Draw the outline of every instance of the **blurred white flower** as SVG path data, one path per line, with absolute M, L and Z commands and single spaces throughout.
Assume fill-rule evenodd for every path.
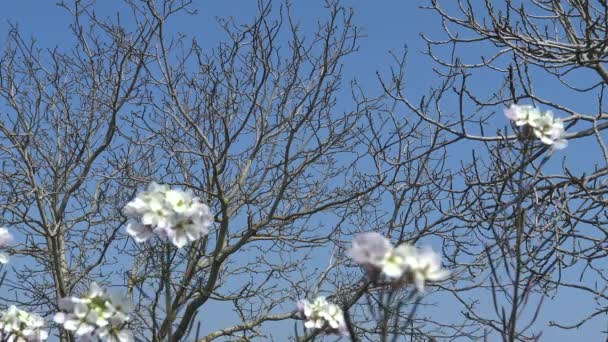
M 414 247 L 407 244 L 401 244 L 395 248 L 391 248 L 390 252 L 388 252 L 382 262 L 381 267 L 382 273 L 386 275 L 390 279 L 398 279 L 402 278 L 404 273 L 408 271 L 409 266 L 407 263 L 408 259 L 417 251 Z
M 567 147 L 567 141 L 562 137 L 565 133 L 564 126 L 562 121 L 558 119 L 553 119 L 553 115 L 546 115 L 543 119 L 537 120 L 535 128 L 533 125 L 533 130 L 536 137 L 540 139 L 544 144 L 550 145 L 554 145 L 556 148 L 561 149 Z
M 407 275 L 410 281 L 413 282 L 416 288 L 420 292 L 424 292 L 424 287 L 427 281 L 439 281 L 447 278 L 449 274 L 447 271 L 441 268 L 441 261 L 440 256 L 430 249 L 417 250 L 415 247 L 410 247 L 416 251 L 413 253 L 409 253 L 404 262 L 407 266 Z
M 381 235 L 375 232 L 368 232 L 357 235 L 353 241 L 352 246 L 347 253 L 353 260 L 364 267 L 369 272 L 381 268 L 387 255 L 392 251 L 393 247 L 388 239 Z
M 179 214 L 188 213 L 186 212 L 192 211 L 192 209 L 194 202 L 192 194 L 188 192 L 176 190 L 169 190 L 165 192 L 166 202 L 169 204 L 171 209 L 175 212 Z
M 567 145 L 567 140 L 564 139 L 565 131 L 563 121 L 556 119 L 551 111 L 547 111 L 543 113 L 534 107 L 529 105 L 520 105 L 512 104 L 509 108 L 505 110 L 505 114 L 510 120 L 514 121 L 517 126 L 527 125 L 531 127 L 536 137 L 541 140 L 544 144 L 551 145 L 558 149 L 564 149 Z
M 328 303 L 324 297 L 317 297 L 312 303 L 307 300 L 302 300 L 298 302 L 298 310 L 301 314 L 305 321 L 304 325 L 308 329 L 312 329 L 314 328 L 319 329 L 323 327 L 324 323 L 323 319 L 317 314 L 324 309 L 328 304 Z
M 100 338 L 108 342 L 132 342 L 135 340 L 131 331 L 127 329 L 121 329 L 123 330 L 110 331 L 106 331 L 99 335 Z
M 7 253 L 1 252 L 0 253 L 0 264 L 5 264 L 9 262 L 9 257 Z
M 540 111 L 534 107 L 530 105 L 520 105 L 512 104 L 510 107 L 504 110 L 505 116 L 511 120 L 514 121 L 517 126 L 522 126 L 527 124 L 531 121 L 534 120 L 541 115 Z
M 298 303 L 298 311 L 304 320 L 304 325 L 306 329 L 314 329 L 321 330 L 329 334 L 335 334 L 348 335 L 348 330 L 345 321 L 343 312 L 339 306 L 329 302 L 323 297 L 317 297 L 312 303 L 307 300 L 300 300 Z
M 1 227 L 0 228 L 0 248 L 6 247 L 12 240 L 13 238 L 11 234 L 9 232 L 7 228 Z M 9 258 L 8 254 L 4 252 L 0 252 L 0 263 L 4 264 L 8 263 L 9 259 Z
M 343 313 L 341 309 L 337 304 L 329 303 L 326 308 L 319 313 L 319 314 L 328 324 L 332 331 L 336 331 L 342 334 L 347 334 L 347 330 L 345 321 Z
M 127 233 L 133 237 L 137 243 L 144 242 L 155 234 L 163 238 L 169 239 L 178 248 L 184 247 L 187 243 L 197 240 L 208 234 L 209 228 L 213 223 L 213 218 L 208 207 L 197 198 L 193 197 L 192 193 L 185 191 L 171 189 L 166 185 L 160 185 L 156 183 L 151 183 L 146 190 L 140 193 L 124 207 L 125 214 L 131 217 L 139 218 L 140 222 L 130 223 L 127 227 Z
M 424 285 L 429 281 L 436 281 L 445 279 L 448 275 L 447 271 L 441 268 L 441 261 L 439 256 L 430 249 L 421 250 L 407 243 L 403 243 L 395 247 L 384 237 L 376 233 L 362 233 L 353 239 L 353 245 L 347 254 L 356 262 L 365 268 L 371 278 L 375 281 L 380 274 L 394 285 L 398 286 L 406 284 L 413 283 L 418 291 L 424 291 Z
M 137 222 L 132 222 L 127 225 L 126 232 L 131 236 L 132 236 L 137 243 L 141 243 L 146 241 L 148 239 L 153 235 L 153 231 L 150 226 L 145 225 Z
M 48 332 L 43 329 L 44 325 L 44 320 L 39 316 L 19 309 L 13 305 L 8 308 L 7 310 L 0 312 L 0 341 L 13 342 L 34 342 L 43 341 L 48 338 Z
M 125 327 L 130 319 L 129 313 L 131 309 L 126 299 L 116 294 L 110 293 L 99 287 L 96 283 L 92 283 L 87 294 L 83 298 L 75 297 L 69 297 L 61 299 L 59 303 L 60 310 L 65 311 L 57 313 L 54 318 L 55 322 L 63 325 L 64 329 L 75 332 L 73 333 L 82 339 L 93 339 L 97 338 L 106 341 L 113 341 L 128 342 L 133 340 L 131 332 Z
M 9 232 L 7 228 L 1 227 L 0 228 L 0 246 L 4 246 L 8 244 L 12 241 L 12 236 Z

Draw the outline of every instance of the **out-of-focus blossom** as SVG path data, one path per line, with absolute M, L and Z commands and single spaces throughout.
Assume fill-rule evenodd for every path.
M 391 245 L 391 250 L 387 253 L 382 262 L 381 266 L 381 270 L 384 275 L 388 278 L 394 280 L 398 280 L 402 278 L 405 272 L 407 272 L 409 268 L 408 262 L 412 255 L 416 254 L 416 250 L 413 246 L 406 244 L 402 244 L 393 249 Z
M 44 321 L 39 315 L 27 312 L 19 309 L 13 305 L 8 308 L 7 310 L 0 312 L 0 341 L 13 342 L 34 342 L 43 341 L 48 338 L 48 332 L 43 329 L 44 325 Z
M 506 117 L 515 122 L 517 126 L 527 125 L 532 128 L 535 136 L 545 144 L 554 146 L 558 149 L 564 149 L 567 145 L 567 141 L 564 137 L 565 133 L 564 125 L 562 120 L 556 119 L 551 111 L 542 112 L 530 105 L 520 105 L 512 104 L 505 112 Z
M 2 227 L 0 227 L 0 248 L 3 248 L 7 246 L 12 240 L 12 236 L 6 228 Z M 7 253 L 0 251 L 0 263 L 4 264 L 8 263 L 9 259 L 9 257 Z
M 125 206 L 124 211 L 126 215 L 139 219 L 139 222 L 132 222 L 127 227 L 127 233 L 134 238 L 136 242 L 144 242 L 155 234 L 163 238 L 167 238 L 176 246 L 180 248 L 191 242 L 199 239 L 207 234 L 213 222 L 213 217 L 210 212 L 209 207 L 202 203 L 189 192 L 169 188 L 167 185 L 160 185 L 156 183 L 151 183 L 146 191 L 141 192 Z
M 542 116 L 541 112 L 536 108 L 530 105 L 519 105 L 513 104 L 504 111 L 506 117 L 514 122 L 517 126 L 521 126 L 525 125 L 541 116 Z
M 547 112 L 539 118 L 530 122 L 530 124 L 536 137 L 544 143 L 548 145 L 553 145 L 559 149 L 565 148 L 567 145 L 567 140 L 563 139 L 565 132 L 563 121 L 554 118 L 552 112 Z
M 369 273 L 382 268 L 386 257 L 393 248 L 389 240 L 383 236 L 375 232 L 368 232 L 357 235 L 353 241 L 352 246 L 347 253 L 353 260 L 364 267 Z
M 100 339 L 104 341 L 130 342 L 134 340 L 131 332 L 127 328 L 127 324 L 130 319 L 129 313 L 131 309 L 126 299 L 116 294 L 110 293 L 99 287 L 96 283 L 92 283 L 87 294 L 83 298 L 75 297 L 62 298 L 59 304 L 62 311 L 56 314 L 54 318 L 55 322 L 62 324 L 64 329 L 71 331 L 82 340 L 91 340 Z
M 312 303 L 307 300 L 300 300 L 298 303 L 298 311 L 305 322 L 304 323 L 305 328 L 313 330 L 319 330 L 329 334 L 333 334 L 348 335 L 348 330 L 345 321 L 343 312 L 339 306 L 329 302 L 323 297 L 317 297 Z
M 418 291 L 424 291 L 424 285 L 429 281 L 436 281 L 445 279 L 448 275 L 447 271 L 441 268 L 441 261 L 439 256 L 430 249 L 421 250 L 416 247 L 406 243 L 403 243 L 395 247 L 387 239 L 381 235 L 376 233 L 364 233 L 359 235 L 353 240 L 353 244 L 348 253 L 351 258 L 365 269 L 370 277 L 375 281 L 381 276 L 397 286 L 405 284 L 413 283 Z
M 426 282 L 431 281 L 439 281 L 447 278 L 449 274 L 446 270 L 442 269 L 440 256 L 429 248 L 419 250 L 414 247 L 409 247 L 416 251 L 413 253 L 409 253 L 404 262 L 407 266 L 407 277 L 409 278 L 409 282 L 413 283 L 418 291 L 424 292 Z

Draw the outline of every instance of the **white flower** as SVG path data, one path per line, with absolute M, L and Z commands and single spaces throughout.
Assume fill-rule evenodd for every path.
M 105 339 L 105 341 L 110 342 L 132 342 L 135 340 L 131 331 L 127 329 L 120 329 L 122 330 L 111 331 L 107 331 L 102 334 L 100 334 L 100 338 Z
M 133 341 L 127 338 L 131 335 L 130 331 L 126 329 L 126 325 L 130 319 L 129 314 L 130 310 L 130 306 L 124 298 L 115 294 L 108 293 L 103 289 L 99 287 L 96 283 L 92 283 L 88 292 L 83 298 L 75 297 L 62 298 L 59 303 L 60 310 L 66 311 L 55 314 L 54 321 L 63 325 L 64 329 L 72 331 L 82 339 L 93 339 L 97 338 L 107 341 L 118 341 L 122 342 Z
M 175 224 L 169 236 L 173 244 L 179 248 L 183 247 L 189 242 L 195 241 L 208 234 L 209 228 L 213 222 L 213 216 L 211 215 L 207 206 L 201 203 L 196 202 L 183 218 Z
M 515 122 L 516 126 L 522 126 L 528 124 L 532 120 L 533 120 L 541 115 L 540 111 L 534 107 L 529 105 L 520 105 L 512 104 L 509 108 L 504 111 L 506 117 Z
M 377 233 L 373 232 L 358 234 L 353 241 L 352 246 L 347 253 L 353 260 L 368 269 L 378 268 L 381 267 L 386 256 L 393 248 L 389 240 Z
M 147 199 L 147 209 L 141 217 L 141 223 L 145 225 L 155 226 L 163 228 L 171 226 L 173 219 L 173 213 L 170 208 L 166 205 L 165 201 L 161 194 L 155 194 Z
M 331 329 L 335 330 L 339 330 L 345 326 L 345 321 L 343 313 L 340 307 L 333 303 L 329 303 L 319 314 L 327 323 Z
M 189 192 L 171 189 L 166 185 L 160 185 L 156 183 L 151 183 L 146 191 L 142 192 L 125 206 L 124 211 L 128 216 L 139 218 L 140 222 L 130 223 L 127 227 L 127 233 L 133 237 L 137 243 L 144 242 L 154 234 L 170 240 L 173 244 L 179 248 L 183 247 L 190 242 L 197 240 L 208 234 L 209 228 L 213 223 L 213 218 L 207 206 Z
M 5 264 L 9 262 L 9 257 L 7 253 L 1 252 L 0 253 L 0 264 Z
M 424 292 L 424 287 L 427 281 L 439 281 L 447 278 L 448 272 L 441 268 L 441 263 L 440 256 L 430 249 L 426 249 L 413 253 L 409 253 L 405 259 L 405 263 L 407 266 L 408 271 L 408 276 L 414 284 L 416 288 L 419 292 Z
M 0 228 L 0 246 L 5 246 L 9 244 L 12 240 L 12 236 L 9 232 L 7 228 L 1 227 Z
M 393 280 L 401 278 L 407 267 L 404 263 L 406 257 L 410 251 L 410 246 L 404 245 L 394 248 L 388 239 L 378 233 L 372 232 L 358 234 L 353 241 L 352 246 L 347 254 L 356 262 L 365 268 L 368 273 L 372 278 L 376 277 L 377 273 L 381 273 L 388 278 Z
M 148 205 L 146 201 L 141 197 L 137 197 L 134 199 L 126 204 L 123 210 L 125 214 L 134 216 L 137 215 L 142 215 L 148 210 Z
M 190 212 L 192 210 L 193 202 L 193 198 L 191 194 L 187 192 L 176 190 L 168 190 L 165 194 L 166 201 L 170 206 L 173 211 L 179 214 Z
M 0 227 L 0 248 L 7 246 L 12 240 L 13 238 L 12 236 L 6 228 L 2 227 Z M 0 252 L 0 264 L 4 264 L 8 263 L 9 259 L 9 258 L 8 254 L 4 252 Z
M 540 122 L 538 127 L 534 127 L 534 134 L 544 143 L 548 145 L 554 145 L 556 148 L 561 149 L 567 147 L 567 141 L 562 137 L 565 133 L 563 122 L 560 120 L 553 120 L 551 116 L 552 120 L 546 119 Z
M 6 311 L 0 312 L 0 340 L 10 342 L 34 342 L 43 341 L 48 338 L 48 332 L 43 329 L 44 325 L 44 320 L 39 316 L 35 314 L 31 314 L 25 311 L 19 309 L 14 305 L 9 307 Z
M 126 232 L 131 236 L 132 236 L 137 243 L 141 243 L 147 240 L 153 235 L 153 231 L 150 226 L 145 225 L 137 222 L 132 222 L 127 225 Z
M 417 251 L 414 247 L 407 244 L 401 244 L 387 253 L 385 257 L 382 262 L 381 267 L 382 273 L 386 275 L 390 279 L 398 279 L 402 278 L 403 274 L 408 271 L 408 267 L 407 260 Z
M 348 253 L 353 259 L 367 270 L 372 280 L 376 280 L 378 275 L 381 275 L 395 286 L 399 286 L 404 284 L 413 283 L 418 291 L 423 292 L 426 281 L 436 281 L 445 279 L 449 273 L 441 268 L 441 261 L 439 256 L 429 249 L 420 250 L 414 246 L 406 243 L 403 243 L 395 247 L 384 237 L 376 233 L 364 233 L 357 236 L 353 241 L 353 245 Z
M 553 114 L 550 110 L 543 113 L 534 107 L 529 105 L 520 105 L 512 104 L 509 108 L 505 110 L 505 115 L 510 119 L 514 121 L 517 126 L 527 125 L 531 127 L 536 137 L 541 140 L 544 144 L 551 145 L 558 149 L 564 149 L 567 145 L 567 141 L 563 137 L 565 133 L 563 122 L 559 119 L 555 119 Z
M 298 303 L 298 311 L 304 320 L 304 325 L 306 329 L 318 329 L 330 334 L 334 334 L 348 335 L 348 330 L 345 321 L 343 312 L 339 306 L 329 302 L 323 297 L 317 297 L 312 303 L 307 300 L 300 300 Z

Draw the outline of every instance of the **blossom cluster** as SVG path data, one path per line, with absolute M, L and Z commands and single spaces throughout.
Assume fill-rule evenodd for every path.
M 209 207 L 203 203 L 189 192 L 171 189 L 166 185 L 160 185 L 156 183 L 151 183 L 146 190 L 140 193 L 124 207 L 125 215 L 139 219 L 139 222 L 130 223 L 127 228 L 127 233 L 133 237 L 136 242 L 144 242 L 154 234 L 168 239 L 179 248 L 206 235 L 213 222 L 213 217 L 210 212 Z
M 7 246 L 12 240 L 12 236 L 6 228 L 2 227 L 0 227 L 0 248 L 3 248 Z M 0 251 L 0 263 L 4 264 L 8 263 L 9 259 L 9 257 L 7 253 L 3 252 Z
M 307 300 L 300 300 L 298 303 L 298 311 L 305 322 L 304 325 L 306 329 L 317 329 L 329 334 L 333 334 L 348 335 L 348 330 L 345 321 L 343 312 L 339 306 L 329 302 L 323 297 L 317 297 L 312 303 Z
M 99 339 L 110 342 L 130 342 L 134 340 L 131 331 L 126 326 L 130 319 L 129 313 L 130 307 L 124 298 L 114 293 L 109 293 L 101 288 L 96 283 L 92 283 L 87 294 L 83 298 L 75 297 L 67 297 L 60 300 L 59 306 L 62 311 L 55 315 L 54 321 L 62 325 L 64 329 L 71 331 L 83 341 L 93 341 Z
M 441 261 L 439 255 L 430 249 L 421 249 L 406 243 L 394 247 L 386 237 L 374 232 L 368 232 L 356 236 L 348 253 L 350 257 L 364 268 L 372 279 L 376 280 L 383 276 L 395 285 L 399 286 L 405 284 L 413 283 L 419 292 L 423 292 L 425 285 L 428 281 L 437 281 L 445 279 L 448 275 L 447 271 L 441 268 Z
M 8 308 L 7 310 L 0 312 L 0 341 L 13 342 L 34 342 L 43 341 L 48 338 L 48 332 L 43 329 L 44 325 L 44 321 L 39 315 L 30 313 L 19 309 L 13 305 Z
M 514 122 L 518 126 L 522 126 L 526 125 L 532 128 L 534 135 L 545 144 L 554 146 L 559 149 L 564 149 L 567 145 L 567 141 L 564 137 L 565 133 L 564 125 L 562 120 L 555 118 L 551 111 L 542 112 L 534 106 L 528 105 L 522 105 L 512 104 L 509 108 L 505 110 L 505 116 Z

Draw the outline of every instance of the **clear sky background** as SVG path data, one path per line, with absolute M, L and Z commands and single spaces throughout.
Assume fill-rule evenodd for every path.
M 355 10 L 355 23 L 362 28 L 366 37 L 360 41 L 360 51 L 346 59 L 346 79 L 356 77 L 361 84 L 377 89 L 376 70 L 385 71 L 392 60 L 389 51 L 401 51 L 407 44 L 409 51 L 408 59 L 407 90 L 412 97 L 423 94 L 431 84 L 436 84 L 438 80 L 433 72 L 431 60 L 422 53 L 426 46 L 418 34 L 422 32 L 432 37 L 442 37 L 439 18 L 431 12 L 419 8 L 421 1 L 407 0 L 390 0 L 374 1 L 351 0 L 343 2 Z M 6 30 L 8 21 L 18 24 L 24 35 L 36 38 L 42 47 L 60 47 L 69 40 L 67 26 L 69 22 L 64 10 L 56 6 L 54 0 L 20 0 L 2 2 L 0 13 L 0 33 Z M 194 3 L 200 14 L 194 17 L 181 16 L 179 21 L 168 22 L 173 29 L 196 37 L 203 47 L 212 47 L 223 38 L 214 18 L 233 16 L 237 22 L 249 22 L 256 14 L 256 1 L 236 0 L 201 0 Z M 586 325 L 581 330 L 565 331 L 541 327 L 551 320 L 572 321 L 568 317 L 581 317 L 590 310 L 591 300 L 582 300 L 562 290 L 558 300 L 546 303 L 536 330 L 544 330 L 541 341 L 602 341 L 607 337 L 599 331 L 606 330 L 606 317 L 602 316 Z M 302 22 L 304 30 L 313 30 L 317 21 L 327 17 L 320 0 L 294 1 L 294 15 Z M 566 104 L 575 107 L 585 99 L 564 97 L 563 89 L 552 85 L 553 80 L 547 79 L 546 88 L 538 91 L 557 97 Z M 569 164 L 588 163 L 581 152 L 590 146 L 570 146 L 557 159 L 561 162 L 562 158 L 567 156 Z M 447 320 L 452 317 L 455 322 L 461 319 L 461 308 L 452 304 L 445 304 L 436 313 Z M 109 13 L 118 9 L 118 0 L 98 1 L 97 9 Z M 218 324 L 218 328 L 225 326 L 222 315 L 214 314 L 207 320 L 208 325 Z M 453 151 L 452 157 L 456 160 L 468 158 L 469 151 Z M 478 82 L 479 87 L 492 83 L 492 79 Z M 467 51 L 473 57 L 480 55 L 480 51 Z M 0 44 L 4 44 L 5 35 L 0 35 Z M 584 105 L 579 109 L 584 110 Z

